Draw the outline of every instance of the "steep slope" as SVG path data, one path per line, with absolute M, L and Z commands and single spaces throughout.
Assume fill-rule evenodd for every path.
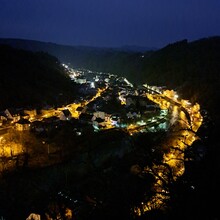
M 130 80 L 135 81 L 137 80 L 136 75 L 141 71 L 140 66 L 141 68 L 143 50 L 138 49 L 129 49 L 129 47 L 113 48 L 102 48 L 82 46 L 68 46 L 51 43 L 30 40 L 16 39 L 8 39 L 0 38 L 0 44 L 7 44 L 13 47 L 21 49 L 29 50 L 35 52 L 43 51 L 48 53 L 58 58 L 62 62 L 71 64 L 72 67 L 77 68 L 86 68 L 91 70 L 105 72 L 109 72 L 123 76 L 126 75 Z M 148 47 L 149 51 L 145 51 L 145 57 L 152 53 L 155 50 Z
M 180 92 L 181 96 L 188 99 L 190 98 L 192 102 L 199 102 L 204 108 L 208 108 L 215 116 L 215 112 L 214 112 L 217 102 L 220 98 L 220 94 L 218 88 L 220 84 L 220 37 L 213 37 L 209 38 L 203 39 L 189 43 L 185 40 L 171 44 L 162 49 L 155 52 L 149 57 L 144 60 L 143 68 L 139 78 L 142 82 L 146 81 L 150 84 L 160 85 L 164 85 L 172 89 L 176 89 Z
M 67 75 L 62 67 L 59 63 L 58 59 L 48 54 L 41 52 L 35 53 L 28 51 L 15 49 L 4 45 L 0 45 L 0 98 L 1 102 L 0 106 L 1 110 L 5 108 L 13 107 L 40 106 L 44 105 L 49 104 L 53 105 L 60 104 L 70 101 L 74 96 L 74 87 L 72 82 Z

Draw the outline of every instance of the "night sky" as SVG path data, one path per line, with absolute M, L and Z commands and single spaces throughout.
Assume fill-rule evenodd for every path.
M 132 45 L 161 48 L 170 43 L 185 39 L 191 41 L 206 37 L 220 35 L 220 0 L 0 0 L 0 37 L 9 38 L 17 38 L 37 40 L 68 45 L 75 45 L 116 47 L 127 45 Z

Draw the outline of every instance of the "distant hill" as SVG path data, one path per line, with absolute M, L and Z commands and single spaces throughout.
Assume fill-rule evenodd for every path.
M 210 109 L 210 112 L 214 110 L 213 104 L 216 103 L 220 96 L 217 89 L 219 85 L 220 63 L 220 36 L 213 36 L 215 37 L 206 38 L 191 42 L 184 40 L 172 43 L 161 49 L 145 51 L 140 52 L 140 47 L 138 52 L 126 46 L 118 49 L 112 48 L 102 48 L 78 46 L 67 46 L 50 43 L 29 40 L 13 39 L 0 39 L 0 43 L 8 44 L 14 47 L 34 51 L 43 51 L 55 56 L 62 62 L 68 63 L 75 68 L 86 68 L 96 71 L 109 72 L 126 77 L 134 83 L 141 84 L 146 82 L 155 85 L 164 85 L 171 89 L 175 89 L 179 91 L 181 96 L 195 102 L 199 102 L 206 108 Z
M 143 53 L 147 51 L 155 51 L 158 49 L 154 47 L 145 47 L 133 45 L 126 45 L 116 48 L 113 49 L 120 51 L 135 52 L 141 52 Z
M 9 107 L 14 103 L 23 107 L 29 105 L 59 102 L 67 100 L 74 96 L 74 88 L 59 64 L 58 58 L 61 62 L 69 63 L 74 67 L 82 67 L 105 72 L 110 72 L 122 75 L 126 77 L 137 84 L 148 83 L 151 85 L 160 85 L 167 86 L 168 89 L 175 89 L 182 98 L 190 99 L 193 103 L 198 102 L 202 109 L 208 109 L 208 116 L 212 116 L 210 121 L 208 117 L 204 117 L 204 121 L 198 133 L 202 131 L 201 144 L 205 146 L 207 151 L 205 156 L 200 163 L 192 165 L 189 160 L 191 172 L 185 171 L 185 175 L 190 175 L 190 181 L 186 184 L 184 183 L 183 193 L 174 196 L 180 203 L 179 208 L 176 212 L 179 216 L 196 217 L 201 216 L 201 209 L 206 210 L 205 212 L 210 218 L 210 213 L 218 213 L 212 211 L 218 209 L 217 203 L 210 202 L 219 194 L 219 174 L 220 164 L 218 158 L 220 151 L 219 131 L 220 121 L 219 107 L 220 93 L 219 89 L 220 85 L 220 37 L 216 36 L 191 42 L 184 40 L 172 43 L 161 49 L 143 52 L 123 51 L 118 51 L 113 49 L 63 46 L 55 44 L 33 41 L 10 39 L 1 39 L 0 43 L 8 44 L 19 49 L 14 49 L 7 46 L 0 46 L 0 109 L 3 107 Z M 174 184 L 177 190 L 181 188 L 178 184 Z M 32 50 L 33 52 L 21 50 L 20 49 Z M 189 191 L 192 196 L 188 197 Z
M 105 48 L 82 46 L 69 46 L 61 45 L 53 43 L 36 41 L 32 40 L 16 39 L 6 39 L 0 38 L 0 44 L 7 44 L 13 47 L 21 49 L 29 50 L 35 52 L 39 51 L 43 51 L 48 53 L 58 58 L 62 62 L 71 64 L 72 67 L 77 68 L 85 68 L 90 69 L 95 71 L 110 72 L 114 74 L 129 75 L 131 80 L 137 77 L 132 77 L 132 75 L 136 75 L 140 71 L 139 66 L 140 68 L 139 62 L 141 62 L 140 58 L 144 50 L 145 56 L 152 53 L 154 48 L 147 48 L 135 46 L 125 46 L 117 48 Z
M 60 64 L 57 58 L 46 53 L 42 52 L 36 52 L 36 53 L 20 49 L 16 49 L 6 45 L 0 45 L 0 101 L 0 110 L 12 107 L 41 107 L 45 105 L 56 105 L 68 102 L 74 98 L 74 85 Z
M 39 51 L 50 50 L 51 54 L 57 50 L 61 50 L 61 48 L 63 48 L 62 50 L 68 49 L 71 50 L 71 48 L 73 53 L 77 48 L 77 50 L 82 51 L 106 51 L 108 52 L 112 51 L 131 52 L 139 52 L 154 51 L 158 49 L 154 47 L 148 47 L 132 45 L 124 45 L 120 47 L 101 47 L 83 46 L 79 46 L 63 45 L 49 42 L 45 42 L 33 40 L 26 39 L 6 38 L 0 38 L 0 43 L 3 44 L 8 44 L 14 47 L 33 51 Z M 57 57 L 61 58 L 58 53 Z
M 208 108 L 215 118 L 216 116 L 218 99 L 220 101 L 220 94 L 219 90 L 220 82 L 220 37 L 214 37 L 206 38 L 191 42 L 185 40 L 173 43 L 151 54 L 150 56 L 143 58 L 142 69 L 139 75 L 140 82 L 148 82 L 149 84 L 164 85 L 171 89 L 175 89 L 179 91 L 180 95 L 185 98 L 189 99 L 193 102 L 199 102 L 203 108 Z

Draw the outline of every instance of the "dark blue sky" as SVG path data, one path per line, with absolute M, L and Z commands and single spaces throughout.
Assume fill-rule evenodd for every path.
M 184 39 L 191 41 L 206 37 L 220 35 L 220 0 L 0 0 L 0 37 L 19 38 L 30 39 L 69 45 L 77 45 L 100 46 L 114 47 L 126 45 L 132 45 L 154 47 L 160 48 L 176 41 Z

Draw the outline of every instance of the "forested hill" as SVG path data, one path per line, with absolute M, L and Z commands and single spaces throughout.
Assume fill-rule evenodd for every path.
M 16 48 L 28 50 L 36 52 L 37 51 L 43 51 L 48 53 L 58 58 L 62 62 L 71 64 L 72 67 L 77 68 L 85 68 L 96 71 L 105 72 L 109 72 L 114 74 L 118 74 L 123 76 L 128 74 L 128 78 L 133 81 L 138 79 L 137 73 L 140 73 L 142 60 L 141 58 L 143 54 L 144 48 L 134 47 L 125 46 L 120 48 L 103 48 L 83 46 L 69 46 L 61 45 L 53 43 L 43 42 L 31 40 L 18 39 L 14 39 L 0 38 L 0 44 L 7 44 Z M 156 48 L 146 48 L 145 56 L 150 55 Z
M 15 49 L 6 45 L 0 45 L 0 110 L 11 107 L 41 107 L 45 105 L 59 104 L 66 102 L 74 97 L 74 87 L 72 82 L 69 78 L 60 64 L 57 58 L 46 53 L 42 52 L 36 52 L 36 53 L 19 49 Z
M 219 90 L 220 80 L 220 37 L 213 37 L 209 38 L 203 39 L 189 43 L 185 40 L 171 44 L 153 53 L 151 56 L 144 59 L 141 73 L 139 79 L 143 81 L 149 82 L 149 84 L 162 85 L 178 90 L 182 97 L 190 99 L 193 102 L 199 102 L 204 108 L 208 108 L 212 115 L 217 116 L 218 110 L 217 111 L 218 100 L 220 100 L 220 94 Z
M 153 85 L 161 85 L 166 86 L 170 89 L 176 89 L 183 98 L 191 99 L 189 101 L 201 103 L 203 107 L 213 111 L 213 115 L 216 115 L 216 104 L 220 97 L 219 90 L 218 91 L 220 76 L 220 36 L 206 38 L 191 42 L 185 40 L 173 43 L 168 45 L 162 49 L 143 52 L 136 52 L 129 50 L 117 50 L 108 48 L 78 47 L 66 46 L 50 43 L 29 40 L 9 39 L 0 39 L 0 43 L 10 44 L 12 47 L 21 48 L 33 51 L 42 51 L 47 52 L 57 57 L 61 62 L 70 63 L 75 68 L 86 68 L 96 71 L 109 72 L 127 77 L 131 82 L 139 84 L 146 83 Z

